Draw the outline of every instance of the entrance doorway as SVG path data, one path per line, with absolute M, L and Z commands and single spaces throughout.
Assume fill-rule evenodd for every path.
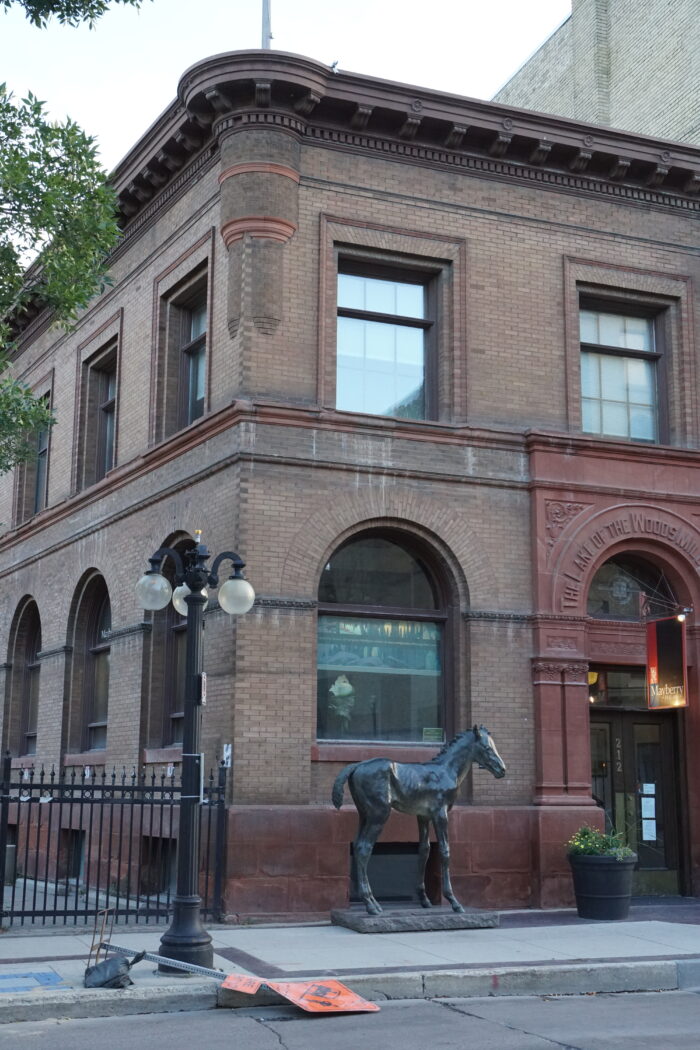
M 639 862 L 633 881 L 633 895 L 675 895 L 683 892 L 680 857 L 679 807 L 679 768 L 677 742 L 677 713 L 639 710 L 615 711 L 596 706 L 591 708 L 592 794 L 606 814 L 606 828 L 621 833 L 625 842 L 638 854 Z

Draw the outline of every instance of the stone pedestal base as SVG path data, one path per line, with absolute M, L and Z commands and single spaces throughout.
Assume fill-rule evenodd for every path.
M 360 933 L 387 933 L 432 931 L 499 927 L 499 916 L 497 912 L 477 909 L 467 909 L 462 913 L 456 913 L 450 908 L 434 907 L 429 909 L 417 908 L 399 908 L 388 910 L 377 916 L 369 915 L 364 909 L 332 909 L 331 914 L 331 923 L 345 927 Z

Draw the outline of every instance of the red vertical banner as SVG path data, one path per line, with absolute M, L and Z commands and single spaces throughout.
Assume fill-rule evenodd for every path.
M 679 621 L 676 616 L 648 622 L 646 629 L 647 651 L 647 699 L 649 709 L 664 709 L 688 706 L 688 690 L 687 685 L 685 620 Z

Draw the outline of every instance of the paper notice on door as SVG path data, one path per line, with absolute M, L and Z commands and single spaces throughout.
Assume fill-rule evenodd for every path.
M 652 819 L 642 819 L 642 839 L 647 842 L 652 841 L 656 841 L 656 821 Z
M 655 818 L 655 797 L 642 797 L 641 802 L 641 812 L 642 818 L 653 819 Z
M 646 795 L 655 795 L 655 783 L 642 783 L 641 794 Z

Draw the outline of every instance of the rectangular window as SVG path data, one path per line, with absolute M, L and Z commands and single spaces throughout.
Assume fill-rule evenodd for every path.
M 589 704 L 627 709 L 632 708 L 642 710 L 647 710 L 646 683 L 646 671 L 645 667 L 591 665 L 588 674 Z
M 30 457 L 19 463 L 16 468 L 15 485 L 14 524 L 19 526 L 47 507 L 50 442 L 50 428 L 35 432 L 34 437 L 29 439 L 31 451 Z M 51 408 L 51 392 L 41 395 L 40 399 L 47 408 Z
M 410 272 L 383 273 L 380 269 L 363 272 L 353 267 L 353 271 L 344 268 L 338 275 L 337 294 L 337 345 L 336 408 L 341 410 L 419 420 L 430 417 L 432 394 L 429 377 L 429 347 L 433 325 L 430 315 L 427 279 Z
M 38 431 L 37 440 L 33 513 L 38 513 L 46 507 L 47 497 L 48 465 L 49 437 L 49 429 Z M 42 399 L 48 404 L 48 397 Z
M 97 373 L 100 387 L 99 394 L 97 430 L 97 480 L 105 476 L 114 465 L 116 392 L 116 362 L 111 362 L 111 368 L 106 365 Z
M 438 622 L 323 615 L 318 620 L 318 738 L 442 743 L 442 663 L 443 625 Z
M 181 389 L 180 393 L 181 425 L 186 426 L 202 416 L 204 412 L 207 317 L 207 308 L 206 297 L 202 297 L 179 310 L 181 326 L 180 361 Z
M 25 706 L 23 714 L 23 732 L 24 746 L 22 754 L 28 755 L 36 753 L 40 673 L 40 664 L 34 657 L 34 661 L 26 665 Z
M 654 320 L 650 316 L 631 315 L 584 308 L 580 312 L 582 430 L 586 433 L 649 442 L 659 441 L 658 363 L 660 356 L 656 343 Z
M 80 416 L 81 424 L 77 471 L 77 489 L 83 489 L 101 480 L 115 466 L 117 411 L 117 345 L 115 340 L 83 364 L 83 372 Z

